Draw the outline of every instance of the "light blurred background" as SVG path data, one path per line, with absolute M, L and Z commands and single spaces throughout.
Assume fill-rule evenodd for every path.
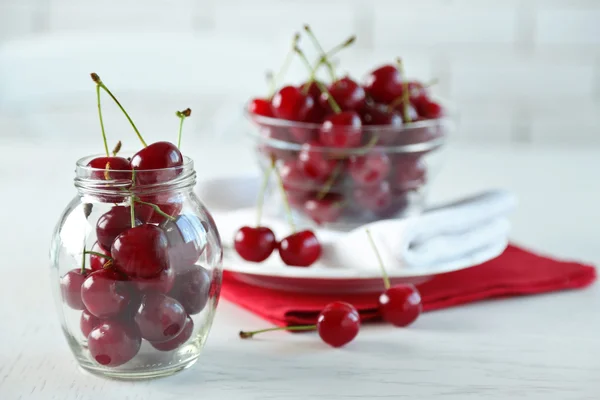
M 278 69 L 287 53 L 292 35 L 308 22 L 327 49 L 355 33 L 358 42 L 338 57 L 339 70 L 360 79 L 367 71 L 402 56 L 409 76 L 424 80 L 439 79 L 433 91 L 453 104 L 459 112 L 459 126 L 454 140 L 495 144 L 517 143 L 527 146 L 600 146 L 600 0 L 223 0 L 106 0 L 99 2 L 76 0 L 0 0 L 0 146 L 16 139 L 37 144 L 61 140 L 101 152 L 93 86 L 88 74 L 95 70 L 122 101 L 149 140 L 175 140 L 177 122 L 174 111 L 190 106 L 194 112 L 186 127 L 185 143 L 218 138 L 227 140 L 240 133 L 241 108 L 248 97 L 266 94 L 265 71 Z M 115 106 L 105 99 L 107 127 L 111 139 L 135 140 Z M 307 73 L 297 59 L 287 75 L 288 81 L 299 82 Z M 310 41 L 303 36 L 301 46 L 313 54 Z

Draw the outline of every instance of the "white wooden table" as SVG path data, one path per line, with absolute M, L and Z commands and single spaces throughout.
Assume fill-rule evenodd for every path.
M 242 342 L 237 336 L 238 330 L 266 326 L 262 320 L 222 300 L 214 326 L 199 362 L 192 368 L 168 379 L 131 383 L 111 381 L 80 373 L 67 347 L 56 318 L 48 280 L 48 244 L 56 219 L 75 191 L 72 182 L 75 159 L 91 148 L 75 149 L 64 143 L 60 152 L 48 145 L 21 145 L 4 142 L 0 159 L 0 219 L 2 228 L 0 240 L 0 400 L 25 399 L 203 399 L 401 399 L 539 399 L 576 400 L 600 398 L 600 289 L 597 284 L 585 290 L 486 302 L 425 314 L 409 329 L 397 329 L 387 326 L 364 326 L 355 342 L 342 349 L 326 348 L 313 334 L 291 335 L 280 332 Z M 513 239 L 524 245 L 558 256 L 580 259 L 600 265 L 600 182 L 600 151 L 596 149 L 535 149 L 488 145 L 450 147 L 445 167 L 436 182 L 432 198 L 444 199 L 491 187 L 503 187 L 515 190 L 520 198 L 519 210 L 513 215 Z M 191 150 L 200 178 L 237 172 L 236 164 L 254 168 L 253 154 L 241 146 L 224 150 L 223 144 L 204 145 Z

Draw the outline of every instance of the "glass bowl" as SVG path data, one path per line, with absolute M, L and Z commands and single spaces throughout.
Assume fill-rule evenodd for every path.
M 429 186 L 441 167 L 444 146 L 453 126 L 450 117 L 417 121 L 396 126 L 387 125 L 347 126 L 339 127 L 313 123 L 297 122 L 246 113 L 249 134 L 252 139 L 258 162 L 263 172 L 274 166 L 281 176 L 285 193 L 295 218 L 306 223 L 336 228 L 349 228 L 382 219 L 395 218 L 418 214 L 423 210 Z M 282 193 L 272 178 L 265 192 L 263 208 L 266 214 L 282 216 L 286 209 Z

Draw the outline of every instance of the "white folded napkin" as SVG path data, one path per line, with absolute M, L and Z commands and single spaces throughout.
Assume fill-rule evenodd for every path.
M 491 190 L 458 201 L 429 208 L 420 215 L 408 218 L 381 220 L 346 231 L 310 226 L 321 242 L 323 249 L 322 258 L 311 268 L 350 268 L 364 270 L 379 269 L 379 265 L 366 234 L 366 227 L 371 232 L 387 269 L 404 268 L 439 268 L 442 264 L 450 268 L 456 264 L 475 263 L 479 260 L 487 260 L 501 254 L 507 245 L 510 226 L 509 214 L 516 207 L 517 201 L 515 195 L 505 190 Z M 198 195 L 213 215 L 225 247 L 232 247 L 236 230 L 245 225 L 256 226 L 256 211 L 255 207 L 259 182 L 257 177 L 235 177 L 201 182 L 198 186 Z M 290 234 L 290 227 L 286 220 L 266 214 L 261 220 L 261 225 L 270 227 L 279 239 Z M 282 264 L 275 253 L 265 263 L 271 265 Z

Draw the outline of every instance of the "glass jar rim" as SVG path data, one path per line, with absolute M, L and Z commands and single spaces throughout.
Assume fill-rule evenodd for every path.
M 80 171 L 89 174 L 96 172 L 98 173 L 102 173 L 106 170 L 103 168 L 93 168 L 88 165 L 90 161 L 96 158 L 111 157 L 104 154 L 96 154 L 90 155 L 81 158 L 76 161 L 76 172 Z M 163 168 L 153 169 L 145 169 L 142 171 L 136 170 L 137 173 L 143 172 L 144 173 L 174 171 L 194 168 L 194 162 L 190 157 L 183 155 L 183 162 L 181 166 Z M 121 152 L 115 157 L 119 157 L 127 159 L 127 157 L 136 153 Z M 119 173 L 131 172 L 131 169 L 124 170 L 112 169 L 111 167 L 110 172 Z M 126 154 L 128 156 L 123 156 L 122 154 Z

